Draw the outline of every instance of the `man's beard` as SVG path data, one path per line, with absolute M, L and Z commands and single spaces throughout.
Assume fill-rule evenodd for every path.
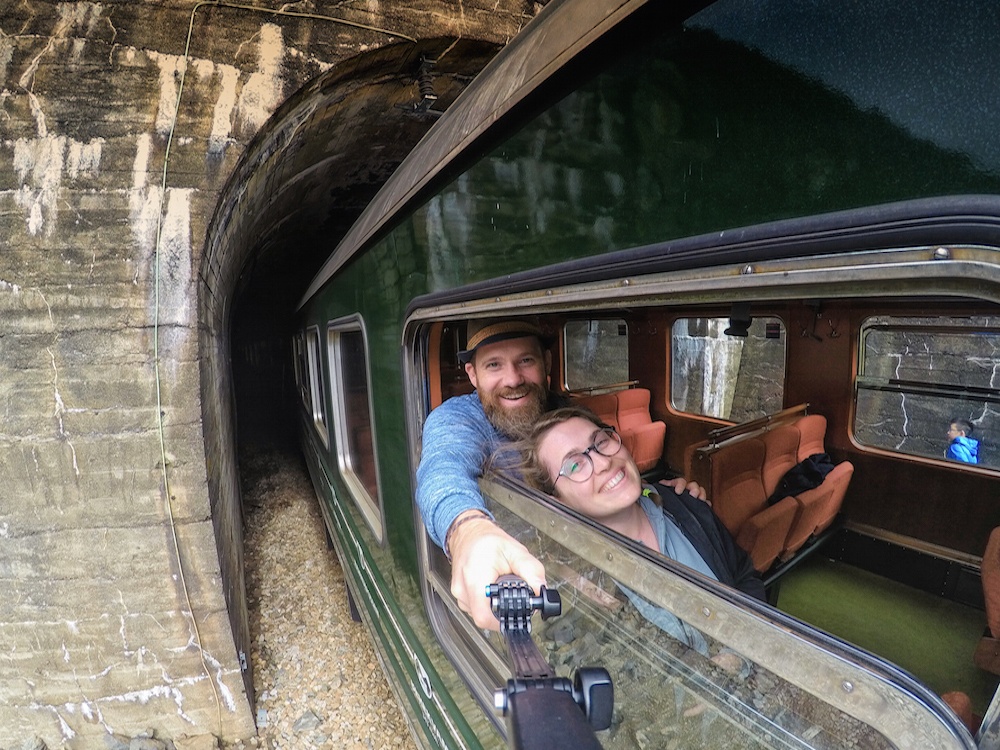
M 515 388 L 502 388 L 490 393 L 479 392 L 480 398 L 487 417 L 491 423 L 500 433 L 509 438 L 516 439 L 526 438 L 540 417 L 546 410 L 548 393 L 543 386 L 532 383 L 525 383 Z M 502 404 L 503 397 L 517 396 L 527 395 L 527 401 L 513 409 Z

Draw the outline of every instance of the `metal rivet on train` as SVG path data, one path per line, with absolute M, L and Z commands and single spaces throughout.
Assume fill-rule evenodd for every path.
M 710 617 L 711 615 L 711 611 L 708 607 L 704 607 L 702 610 L 703 615 L 706 617 Z
M 630 280 L 626 279 L 625 279 L 622 281 L 622 285 L 625 286 L 629 286 L 630 284 Z
M 846 693 L 851 693 L 854 688 L 853 684 L 849 681 L 843 681 L 842 687 Z
M 752 265 L 748 264 L 741 269 L 741 275 L 749 275 L 754 273 L 756 271 Z
M 948 260 L 951 256 L 951 252 L 949 248 L 943 247 L 939 247 L 934 250 L 933 257 L 936 260 Z

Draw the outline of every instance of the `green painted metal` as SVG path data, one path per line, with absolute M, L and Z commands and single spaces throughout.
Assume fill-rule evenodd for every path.
M 968 148 L 924 132 L 877 96 L 895 93 L 889 83 L 873 87 L 868 98 L 786 55 L 778 37 L 739 41 L 729 30 L 740 22 L 716 9 L 670 31 L 649 48 L 636 51 L 540 112 L 406 217 L 402 217 L 380 242 L 348 263 L 300 310 L 303 324 L 319 324 L 359 312 L 366 326 L 383 510 L 393 570 L 380 570 L 363 546 L 349 552 L 355 584 L 391 590 L 387 580 L 401 576 L 418 580 L 411 470 L 401 462 L 407 455 L 401 356 L 404 314 L 413 298 L 557 262 L 585 258 L 617 250 L 779 220 L 924 197 L 964 194 L 1000 194 L 1000 163 L 970 141 Z M 893 35 L 905 34 L 919 16 L 915 9 L 912 21 L 864 29 L 890 49 Z M 911 90 L 913 112 L 936 108 L 934 85 Z M 350 525 L 337 491 L 324 493 L 329 512 Z M 399 617 L 390 596 L 384 610 L 369 602 L 368 618 L 374 623 L 390 611 Z M 406 648 L 393 633 L 375 628 L 388 652 Z M 830 68 L 866 65 L 844 49 Z M 339 541 L 346 546 L 366 534 L 356 523 Z M 406 665 L 394 663 L 399 681 L 412 683 L 416 675 Z M 968 42 L 972 68 L 984 52 L 976 38 Z M 934 81 L 939 72 L 923 57 L 923 81 Z M 332 452 L 318 457 L 336 482 Z M 979 76 L 972 74 L 966 95 L 977 97 Z M 826 32 L 802 28 L 807 47 L 810 35 Z M 433 674 L 435 688 L 447 692 Z

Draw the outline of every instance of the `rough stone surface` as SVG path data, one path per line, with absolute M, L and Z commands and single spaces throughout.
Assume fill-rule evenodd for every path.
M 248 651 L 244 598 L 239 496 L 232 469 L 233 416 L 224 409 L 205 418 L 207 406 L 226 397 L 231 300 L 244 258 L 217 257 L 203 266 L 204 245 L 221 193 L 248 146 L 283 103 L 309 81 L 335 72 L 350 58 L 412 39 L 459 37 L 503 45 L 534 13 L 534 3 L 425 0 L 404 3 L 309 1 L 260 10 L 186 0 L 115 2 L 21 0 L 0 6 L 0 429 L 0 473 L 5 480 L 0 534 L 0 748 L 36 741 L 50 748 L 99 747 L 115 735 L 168 743 L 172 737 L 214 735 L 228 741 L 253 736 L 255 712 L 238 653 Z M 206 366 L 205 348 L 221 353 L 218 365 Z M 266 185 L 275 175 L 250 170 L 248 176 Z M 198 306 L 199 294 L 216 294 L 215 306 Z

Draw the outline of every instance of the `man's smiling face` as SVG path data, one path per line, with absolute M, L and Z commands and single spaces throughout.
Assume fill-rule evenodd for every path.
M 550 354 L 544 351 L 536 336 L 519 337 L 479 346 L 472 361 L 465 365 L 466 371 L 479 396 L 489 421 L 503 434 L 515 438 L 523 437 L 546 409 L 548 393 L 548 377 L 551 361 Z

